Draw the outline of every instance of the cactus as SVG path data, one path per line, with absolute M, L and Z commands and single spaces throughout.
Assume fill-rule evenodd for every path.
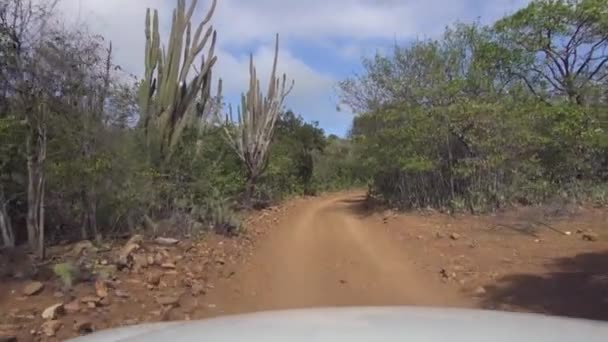
M 256 182 L 266 168 L 268 160 L 269 148 L 275 129 L 275 125 L 280 112 L 283 108 L 283 102 L 294 86 L 294 81 L 287 87 L 287 78 L 284 73 L 281 78 L 276 77 L 279 46 L 279 37 L 277 33 L 275 43 L 275 51 L 273 65 L 269 82 L 268 91 L 265 97 L 262 93 L 253 60 L 254 56 L 250 55 L 250 77 L 249 88 L 246 94 L 242 94 L 241 103 L 237 110 L 238 114 L 238 121 L 234 122 L 232 115 L 232 108 L 230 108 L 229 114 L 226 118 L 226 123 L 235 122 L 233 131 L 228 124 L 224 126 L 226 135 L 231 145 L 246 166 L 248 181 L 246 199 L 251 200 Z
M 159 22 L 157 9 L 151 14 L 151 10 L 147 8 L 145 27 L 146 44 L 145 49 L 145 72 L 139 91 L 139 101 L 141 117 L 140 125 L 144 128 L 148 147 L 165 162 L 169 160 L 185 128 L 194 124 L 209 112 L 212 97 L 210 92 L 212 68 L 218 58 L 214 55 L 216 40 L 216 32 L 211 25 L 203 32 L 210 20 L 217 4 L 217 0 L 213 0 L 211 8 L 192 36 L 191 21 L 198 0 L 193 0 L 186 12 L 186 0 L 177 0 L 177 7 L 174 11 L 168 46 L 162 45 L 159 30 Z M 200 68 L 197 71 L 194 62 L 211 39 L 206 59 L 202 54 Z M 188 75 L 191 69 L 195 69 L 198 73 L 190 80 Z

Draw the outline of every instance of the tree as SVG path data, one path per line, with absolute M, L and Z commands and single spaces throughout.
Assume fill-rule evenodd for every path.
M 237 110 L 238 116 L 236 122 L 233 117 L 231 108 L 226 118 L 225 132 L 229 143 L 245 165 L 247 181 L 245 197 L 248 202 L 252 199 L 257 181 L 264 172 L 268 164 L 269 149 L 275 130 L 275 125 L 283 107 L 283 102 L 293 88 L 293 81 L 288 88 L 286 74 L 281 78 L 276 77 L 279 46 L 279 38 L 278 33 L 276 37 L 274 60 L 270 77 L 267 94 L 263 95 L 253 61 L 253 55 L 250 55 L 249 79 L 249 88 L 246 93 L 241 95 L 241 103 Z
M 502 19 L 495 24 L 495 29 L 500 35 L 501 42 L 509 50 L 519 53 L 522 57 L 520 61 L 512 66 L 510 72 L 524 82 L 531 92 L 539 97 L 552 102 L 561 98 L 580 105 L 588 103 L 593 89 L 605 84 L 608 73 L 608 3 L 604 0 L 536 0 L 512 15 Z

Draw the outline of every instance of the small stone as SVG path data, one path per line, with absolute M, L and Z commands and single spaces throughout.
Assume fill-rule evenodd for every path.
M 78 256 L 79 256 L 84 252 L 90 250 L 94 250 L 94 246 L 91 241 L 88 240 L 84 240 L 77 243 L 73 245 L 72 251 L 73 255 Z
M 156 253 L 154 256 L 154 263 L 160 265 L 163 263 L 163 257 L 161 253 Z
M 161 296 L 157 298 L 157 303 L 164 306 L 179 306 L 179 302 L 180 298 L 176 296 Z
M 165 246 L 173 246 L 180 242 L 179 241 L 179 240 L 171 238 L 167 238 L 159 237 L 154 240 L 157 244 Z
M 221 258 L 217 258 L 216 260 L 216 264 L 220 265 L 224 265 L 226 263 L 224 259 L 220 257 Z
M 566 231 L 563 233 L 567 236 L 571 236 L 572 234 L 572 232 L 570 231 Z
M 96 295 L 101 298 L 106 298 L 108 295 L 108 288 L 106 282 L 101 280 L 97 280 L 95 283 L 95 285 Z
M 161 266 L 162 268 L 167 269 L 176 269 L 176 265 L 172 263 L 163 263 Z
M 161 274 L 149 274 L 147 277 L 147 281 L 149 285 L 158 286 L 161 280 Z
M 446 236 L 444 234 L 440 232 L 436 232 L 435 236 L 436 236 L 437 239 L 442 239 Z
M 48 337 L 54 337 L 56 334 L 61 328 L 63 324 L 61 321 L 55 320 L 51 320 L 43 323 L 41 327 L 41 331 Z
M 42 313 L 42 318 L 48 320 L 54 320 L 56 319 L 65 312 L 63 305 L 63 303 L 59 303 L 46 308 Z
M 583 240 L 591 242 L 595 242 L 599 240 L 599 235 L 595 233 L 591 232 L 588 232 L 584 234 L 583 233 L 582 238 Z
M 454 240 L 459 240 L 461 237 L 461 235 L 457 233 L 451 233 L 450 236 L 451 239 Z
M 86 319 L 79 319 L 74 322 L 74 326 L 73 327 L 74 331 L 82 335 L 92 333 L 94 330 L 94 326 L 92 322 L 90 320 Z
M 475 289 L 473 293 L 476 295 L 482 295 L 486 294 L 486 292 L 485 288 L 480 286 Z
M 134 270 L 138 271 L 142 269 L 147 268 L 149 264 L 148 262 L 148 258 L 144 255 L 143 255 L 135 254 L 137 255 L 133 255 L 133 266 Z
M 72 314 L 77 312 L 80 311 L 80 305 L 77 299 L 73 301 L 64 305 L 64 308 L 67 313 Z
M 143 241 L 143 237 L 140 235 L 135 235 L 128 241 L 118 254 L 118 258 L 117 263 L 122 266 L 130 266 L 130 259 L 132 259 L 132 255 L 136 250 L 140 248 L 140 245 Z
M 110 302 L 109 297 L 103 297 L 99 302 L 100 305 L 102 306 L 106 306 L 110 305 Z
M 186 277 L 188 278 L 183 278 L 181 282 L 183 286 L 188 287 L 192 287 L 194 283 L 194 280 L 192 278 Z
M 151 266 L 155 265 L 155 261 L 154 256 L 150 255 L 148 256 L 147 257 L 147 262 L 149 266 Z
M 137 319 L 129 319 L 125 321 L 124 324 L 126 326 L 136 325 L 139 324 L 139 320 Z
M 194 283 L 191 287 L 191 292 L 193 296 L 198 296 L 206 293 L 205 288 L 202 284 L 198 283 Z
M 55 291 L 57 292 L 54 292 L 53 296 L 56 298 L 62 298 L 64 295 L 64 293 L 60 291 Z
M 115 290 L 115 295 L 120 298 L 130 298 L 130 297 L 129 293 L 125 292 L 126 291 L 118 290 L 119 289 Z
M 88 304 L 90 307 L 92 303 L 94 305 L 91 307 L 94 307 L 100 302 L 101 298 L 94 296 L 86 296 L 82 298 L 81 297 L 81 302 L 84 303 Z
M 28 284 L 23 288 L 23 294 L 27 296 L 32 296 L 40 293 L 44 288 L 44 284 L 40 282 L 32 282 Z

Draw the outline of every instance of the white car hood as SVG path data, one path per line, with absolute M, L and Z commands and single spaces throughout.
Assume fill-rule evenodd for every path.
M 287 341 L 296 342 L 378 342 L 382 341 L 391 342 L 437 342 L 441 341 L 458 342 L 570 342 L 574 341 L 597 342 L 608 342 L 608 323 L 537 315 L 476 310 L 410 307 L 384 307 L 380 308 L 343 308 L 311 309 L 269 312 L 223 317 L 199 321 L 156 323 L 108 330 L 71 340 L 80 342 L 139 341 L 158 342 L 162 341 L 269 342 Z

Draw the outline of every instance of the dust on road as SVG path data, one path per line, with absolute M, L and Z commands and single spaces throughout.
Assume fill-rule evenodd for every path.
M 361 194 L 350 194 L 325 197 L 320 200 L 308 202 L 294 210 L 258 248 L 252 260 L 238 268 L 234 279 L 218 285 L 215 291 L 209 293 L 208 302 L 220 309 L 220 314 L 228 314 L 280 309 L 338 306 L 419 305 L 428 306 L 449 306 L 470 307 L 471 302 L 430 274 L 421 272 L 414 267 L 406 251 L 393 240 L 380 225 L 364 224 L 355 209 L 364 199 Z

